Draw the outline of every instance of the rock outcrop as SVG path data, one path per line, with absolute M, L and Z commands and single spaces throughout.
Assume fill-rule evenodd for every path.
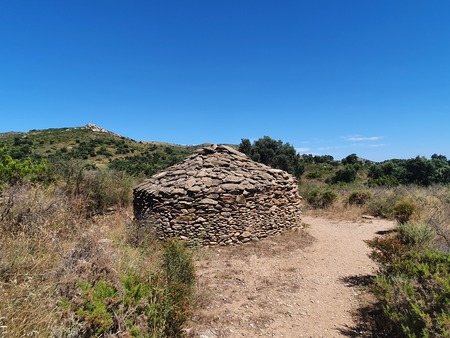
M 263 238 L 277 233 L 285 229 L 301 226 L 301 215 L 300 206 L 301 198 L 298 194 L 296 180 L 288 173 L 250 160 L 245 155 L 230 147 L 222 145 L 213 145 L 199 150 L 183 162 L 174 165 L 148 179 L 134 189 L 134 214 L 137 219 L 145 219 L 147 223 L 153 226 L 159 235 L 166 237 L 178 237 L 192 244 L 208 245 L 240 243 Z

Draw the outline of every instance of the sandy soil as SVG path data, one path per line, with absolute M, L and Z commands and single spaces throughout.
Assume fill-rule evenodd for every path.
M 358 332 L 353 313 L 358 307 L 361 288 L 356 286 L 355 282 L 374 272 L 374 265 L 367 255 L 369 251 L 363 240 L 370 239 L 391 228 L 394 223 L 383 220 L 362 220 L 358 222 L 340 221 L 304 216 L 303 221 L 307 226 L 306 231 L 293 231 L 258 242 L 237 247 L 219 247 L 202 249 L 196 261 L 196 265 L 201 295 L 205 305 L 195 315 L 189 330 L 192 336 L 204 338 L 233 337 L 350 337 L 363 336 L 363 332 Z

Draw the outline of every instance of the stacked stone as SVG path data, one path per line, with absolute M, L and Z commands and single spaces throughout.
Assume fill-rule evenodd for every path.
M 301 198 L 298 194 L 296 180 L 288 173 L 250 160 L 245 155 L 230 147 L 222 145 L 213 145 L 201 149 L 184 161 L 174 165 L 148 179 L 134 189 L 134 211 L 136 219 L 146 219 L 162 237 L 177 237 L 191 244 L 208 245 L 225 245 L 256 240 L 278 233 L 285 229 L 301 226 L 301 215 L 300 206 Z

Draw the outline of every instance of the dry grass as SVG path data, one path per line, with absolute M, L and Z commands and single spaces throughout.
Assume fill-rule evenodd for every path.
M 382 218 L 395 219 L 395 207 L 400 203 L 406 202 L 414 207 L 414 211 L 408 221 L 414 223 L 427 224 L 432 227 L 436 235 L 435 243 L 437 248 L 442 251 L 450 251 L 450 187 L 445 185 L 437 185 L 426 187 L 414 186 L 414 185 L 391 188 L 382 187 L 370 188 L 358 186 L 344 185 L 345 186 L 327 187 L 320 188 L 324 190 L 334 189 L 338 196 L 331 206 L 321 209 L 315 209 L 308 204 L 305 198 L 304 209 L 308 215 L 325 217 L 331 219 L 337 220 L 360 221 L 364 215 L 370 215 Z M 363 205 L 353 205 L 349 203 L 349 197 L 356 191 L 364 191 L 370 193 L 370 197 Z M 303 194 L 307 194 L 311 191 L 312 187 L 305 183 L 300 189 Z
M 61 256 L 64 250 L 83 228 L 85 224 L 73 209 L 77 202 L 73 205 L 61 194 L 55 189 L 44 187 L 34 187 L 25 185 L 12 187 L 2 193 L 2 197 L 0 201 L 0 229 L 1 233 L 0 244 L 0 305 L 2 322 L 4 334 L 11 337 L 30 336 L 48 336 L 52 327 L 59 317 L 55 296 L 56 283 L 55 272 L 61 261 Z
M 64 324 L 76 332 L 76 323 L 67 323 L 67 316 L 59 305 L 61 298 L 76 297 L 75 281 L 80 278 L 93 280 L 105 277 L 110 281 L 118 281 L 121 275 L 134 272 L 159 271 L 161 259 L 161 243 L 143 227 L 132 222 L 130 209 L 121 209 L 111 214 L 87 218 L 86 202 L 78 197 L 68 197 L 55 187 L 49 187 L 24 185 L 15 186 L 3 191 L 0 197 L 0 336 L 15 337 L 37 337 L 55 335 L 64 331 Z M 360 220 L 363 214 L 372 212 L 371 208 L 382 207 L 388 210 L 393 202 L 408 197 L 417 206 L 412 221 L 427 223 L 434 228 L 444 251 L 450 249 L 450 187 L 434 186 L 429 188 L 411 187 L 401 187 L 393 189 L 372 189 L 372 198 L 363 206 L 349 205 L 348 198 L 353 189 L 340 188 L 337 200 L 327 209 L 309 210 L 308 213 L 345 220 Z M 291 232 L 286 232 L 279 237 L 238 247 L 220 248 L 223 255 L 239 256 L 245 261 L 250 255 L 265 256 L 282 256 L 300 246 L 308 245 L 313 239 L 304 236 L 304 242 L 293 241 Z M 209 301 L 200 284 L 194 297 L 195 306 L 201 308 Z M 207 256 L 212 253 L 207 249 L 197 250 L 197 255 Z M 280 245 L 271 245 L 271 241 L 278 242 Z
M 308 214 L 325 216 L 333 218 L 339 218 L 347 220 L 359 220 L 363 214 L 372 214 L 376 216 L 387 217 L 392 217 L 392 209 L 396 202 L 406 199 L 412 201 L 415 205 L 416 209 L 410 221 L 427 223 L 431 220 L 441 223 L 449 222 L 450 196 L 450 187 L 443 185 L 436 185 L 430 187 L 408 186 L 402 186 L 394 188 L 376 187 L 378 188 L 362 188 L 366 191 L 370 192 L 371 196 L 365 204 L 359 206 L 349 204 L 349 196 L 356 190 L 361 190 L 361 187 L 344 186 L 327 188 L 322 189 L 333 189 L 338 195 L 337 200 L 329 207 L 322 209 L 313 209 L 305 200 L 304 209 Z M 307 194 L 309 190 L 306 186 L 303 193 Z
M 27 186 L 16 186 L 4 191 L 0 198 L 0 336 L 11 337 L 40 337 L 76 334 L 76 324 L 62 320 L 66 315 L 60 304 L 61 299 L 75 297 L 76 288 L 75 284 L 78 279 L 92 280 L 106 278 L 110 281 L 119 280 L 120 275 L 133 271 L 155 271 L 159 269 L 160 257 L 160 248 L 152 236 L 139 239 L 139 245 L 131 240 L 129 227 L 131 210 L 122 209 L 112 214 L 87 218 L 83 201 L 76 198 L 68 198 L 56 189 L 51 187 Z
M 365 207 L 347 205 L 343 202 L 338 201 L 330 207 L 326 209 L 311 209 L 307 210 L 307 214 L 312 216 L 323 217 L 334 220 L 339 220 L 358 221 L 362 219 L 362 216 L 368 213 L 367 208 Z

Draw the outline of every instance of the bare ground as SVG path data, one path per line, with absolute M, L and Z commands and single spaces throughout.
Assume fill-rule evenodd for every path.
M 228 337 L 353 337 L 366 336 L 365 332 L 360 332 L 354 314 L 359 306 L 362 289 L 356 285 L 374 272 L 374 265 L 367 255 L 369 250 L 363 240 L 370 239 L 392 228 L 393 222 L 382 220 L 343 221 L 304 216 L 303 221 L 307 226 L 306 231 L 292 231 L 254 243 L 235 247 L 224 247 L 206 248 L 200 251 L 196 263 L 201 298 L 204 306 L 195 313 L 189 331 L 193 337 L 209 338 Z

